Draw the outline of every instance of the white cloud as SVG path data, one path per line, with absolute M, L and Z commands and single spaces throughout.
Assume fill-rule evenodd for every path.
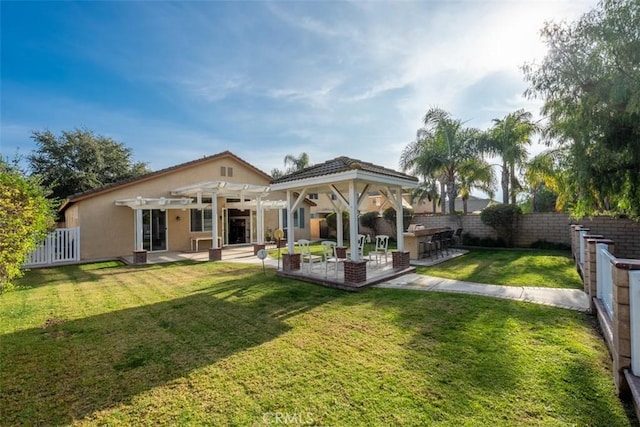
M 68 99 L 65 104 L 60 93 L 45 94 L 48 99 L 41 103 L 35 93 L 25 97 L 35 110 L 26 124 L 38 129 L 49 123 L 64 129 L 85 125 L 101 133 L 111 132 L 133 148 L 137 158 L 149 160 L 155 169 L 228 149 L 234 151 L 267 172 L 274 167 L 281 168 L 284 155 L 308 152 L 315 163 L 343 154 L 395 168 L 402 150 L 413 137 L 427 108 L 438 105 L 474 126 L 489 126 L 492 117 L 500 117 L 521 107 L 537 113 L 540 103 L 522 98 L 526 84 L 518 67 L 545 54 L 538 34 L 545 20 L 574 19 L 595 5 L 595 0 L 537 1 L 435 1 L 315 3 L 311 2 L 223 3 L 198 2 L 118 3 L 123 31 L 112 20 L 105 26 L 102 16 L 84 17 L 84 26 L 95 29 L 90 38 L 80 38 L 63 45 L 112 76 L 164 94 L 166 103 L 161 110 L 150 104 L 147 111 L 124 100 L 118 105 L 99 99 Z M 3 140 L 7 133 L 3 119 Z

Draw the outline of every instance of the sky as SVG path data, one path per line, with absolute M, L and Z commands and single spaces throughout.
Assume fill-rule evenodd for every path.
M 313 164 L 343 155 L 397 170 L 401 152 L 414 138 L 429 107 L 440 107 L 470 127 L 488 129 L 493 120 L 523 107 L 537 116 L 542 101 L 526 99 L 523 94 L 527 86 L 520 67 L 541 60 L 546 52 L 539 33 L 546 21 L 574 21 L 597 4 L 595 0 L 327 1 L 232 1 L 10 2 L 1 0 L 0 154 L 5 158 L 29 155 L 36 147 L 31 137 L 32 131 L 59 132 L 83 127 L 122 143 L 131 149 L 134 161 L 146 162 L 150 169 L 157 170 L 228 150 L 269 174 L 273 168 L 284 169 L 283 157 L 307 152 Z M 538 143 L 531 148 L 532 155 L 543 150 Z

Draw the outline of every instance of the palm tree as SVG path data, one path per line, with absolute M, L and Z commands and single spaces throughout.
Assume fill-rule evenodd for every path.
M 449 199 L 449 210 L 451 214 L 455 211 L 455 199 L 458 195 L 457 182 L 460 165 L 467 161 L 476 157 L 475 140 L 478 131 L 471 128 L 465 128 L 460 120 L 454 120 L 449 113 L 439 108 L 430 108 L 423 118 L 423 127 L 418 130 L 416 139 L 403 150 L 400 161 L 400 167 L 404 170 L 425 178 L 436 178 L 446 190 L 446 195 Z M 441 191 L 442 213 L 446 212 L 444 191 Z
M 412 190 L 411 194 L 412 204 L 416 202 L 422 202 L 426 199 L 432 203 L 432 211 L 435 215 L 438 201 L 440 197 L 439 195 L 438 184 L 437 180 L 431 177 L 423 177 L 416 188 Z
M 298 171 L 303 169 L 309 166 L 311 166 L 307 152 L 303 152 L 297 157 L 293 156 L 295 155 L 288 154 L 285 156 L 284 161 L 285 168 L 287 168 L 286 173 L 290 173 Z
M 482 147 L 483 151 L 492 155 L 499 155 L 502 159 L 502 168 L 501 183 L 503 195 L 503 203 L 508 204 L 511 197 L 511 203 L 516 204 L 516 196 L 520 186 L 516 174 L 516 167 L 523 166 L 528 158 L 528 152 L 526 146 L 531 144 L 531 139 L 534 134 L 540 131 L 540 126 L 534 121 L 531 113 L 521 109 L 507 115 L 502 119 L 493 119 L 494 125 L 484 136 Z
M 565 210 L 568 204 L 572 203 L 576 193 L 570 177 L 570 173 L 571 167 L 567 164 L 573 160 L 569 160 L 570 152 L 565 146 L 560 148 L 551 149 L 539 154 L 528 162 L 526 171 L 524 177 L 531 189 L 533 212 L 537 211 L 537 195 L 543 189 L 549 190 L 557 195 L 555 207 L 557 211 L 561 211 Z
M 285 175 L 285 173 L 281 170 L 277 168 L 273 168 L 270 173 L 273 179 L 277 179 Z
M 460 193 L 463 203 L 463 211 L 466 216 L 468 211 L 467 206 L 467 202 L 472 190 L 476 189 L 483 191 L 488 194 L 492 200 L 494 196 L 494 189 L 496 185 L 496 181 L 495 172 L 491 164 L 479 158 L 473 158 L 461 163 L 459 170 L 459 181 Z

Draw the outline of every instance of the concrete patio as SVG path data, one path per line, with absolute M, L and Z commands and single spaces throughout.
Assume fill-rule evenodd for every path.
M 338 270 L 336 275 L 335 265 L 329 265 L 325 275 L 325 265 L 321 262 L 313 262 L 310 269 L 308 263 L 301 264 L 300 270 L 286 271 L 281 270 L 283 262 L 268 256 L 264 261 L 264 265 L 278 270 L 279 275 L 331 287 L 352 291 L 358 291 L 377 284 L 391 280 L 415 271 L 415 266 L 427 266 L 437 264 L 462 255 L 468 251 L 461 249 L 452 248 L 446 253 L 434 257 L 410 261 L 411 267 L 403 269 L 394 269 L 392 265 L 392 257 L 390 252 L 386 263 L 382 258 L 378 264 L 375 260 L 369 260 L 368 256 L 363 257 L 366 262 L 366 281 L 358 284 L 345 283 L 344 276 L 344 268 L 343 264 L 338 264 Z M 210 257 L 207 251 L 199 251 L 197 252 L 164 252 L 147 254 L 147 264 L 152 264 L 183 261 L 208 262 Z M 263 261 L 253 254 L 253 245 L 225 246 L 221 252 L 223 262 L 232 262 L 262 265 Z M 133 255 L 121 258 L 127 264 L 133 264 Z M 283 249 L 284 254 L 287 249 Z

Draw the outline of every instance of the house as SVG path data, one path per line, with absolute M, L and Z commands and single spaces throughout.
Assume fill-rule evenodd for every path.
M 467 200 L 467 212 L 470 214 L 474 214 L 478 213 L 491 204 L 491 199 L 481 198 L 472 195 L 471 194 Z M 424 200 L 422 201 L 415 201 L 413 205 L 414 213 L 417 214 L 430 214 L 434 213 L 434 201 Z M 463 211 L 464 202 L 460 196 L 457 196 L 455 203 L 455 210 L 459 212 Z M 441 209 L 440 200 L 435 201 L 435 213 L 440 213 Z M 447 205 L 447 211 L 449 206 Z
M 361 207 L 361 212 L 377 212 L 381 216 L 383 215 L 384 211 L 390 208 L 394 207 L 387 197 L 383 194 L 377 191 L 369 193 L 369 194 L 365 202 Z M 402 195 L 402 204 L 403 208 L 408 209 L 413 209 L 412 205 L 410 204 L 411 194 L 405 191 Z
M 223 246 L 255 243 L 260 244 L 269 239 L 275 229 L 293 230 L 295 239 L 309 238 L 309 208 L 314 204 L 308 200 L 293 212 L 291 228 L 287 224 L 285 193 L 270 191 L 271 176 L 228 151 L 220 153 L 147 174 L 140 177 L 71 196 L 65 202 L 60 209 L 65 219 L 65 227 L 80 227 L 81 260 L 111 259 L 130 255 L 137 252 L 194 251 L 209 248 L 219 249 Z

